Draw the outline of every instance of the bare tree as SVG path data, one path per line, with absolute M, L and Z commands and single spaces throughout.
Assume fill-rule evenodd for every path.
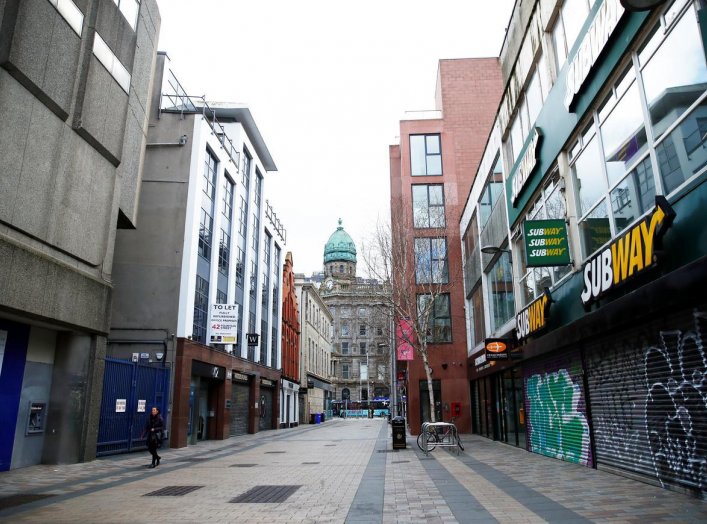
M 384 282 L 391 282 L 392 292 L 384 298 L 393 317 L 398 343 L 407 343 L 422 361 L 428 386 L 430 419 L 436 421 L 430 350 L 435 347 L 435 343 L 451 340 L 450 304 L 448 296 L 450 288 L 455 285 L 462 285 L 461 270 L 452 274 L 448 262 L 448 240 L 444 216 L 429 206 L 422 210 L 414 209 L 411 217 L 400 210 L 392 210 L 390 224 L 379 220 L 369 240 L 362 244 L 362 259 L 370 276 Z

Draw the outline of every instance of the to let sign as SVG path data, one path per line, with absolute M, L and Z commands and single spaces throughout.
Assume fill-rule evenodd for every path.
M 566 265 L 570 263 L 566 225 L 564 219 L 553 219 L 549 220 L 528 220 L 524 222 L 524 237 L 526 257 L 526 263 L 528 267 L 541 267 Z
M 233 344 L 237 343 L 239 306 L 236 304 L 211 304 L 209 315 L 209 339 L 210 343 L 221 344 Z

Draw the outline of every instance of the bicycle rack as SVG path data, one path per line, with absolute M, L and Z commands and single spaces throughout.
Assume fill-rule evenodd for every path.
M 460 450 L 459 438 L 456 426 L 452 423 L 442 422 L 424 422 L 421 427 L 421 434 L 424 435 L 423 440 L 423 452 L 427 455 L 436 447 L 455 447 L 458 454 Z M 431 441 L 428 435 L 435 435 L 436 441 Z M 429 448 L 432 443 L 432 449 Z

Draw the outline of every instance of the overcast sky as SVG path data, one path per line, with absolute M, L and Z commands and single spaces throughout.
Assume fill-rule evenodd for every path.
M 354 2 L 331 0 L 157 0 L 162 20 L 158 49 L 168 52 L 175 73 L 189 95 L 206 95 L 207 100 L 245 103 L 249 107 L 279 170 L 265 174 L 265 195 L 287 230 L 287 250 L 293 253 L 295 272 L 308 274 L 322 269 L 324 245 L 336 228 L 338 217 L 359 247 L 361 240 L 369 236 L 379 218 L 389 217 L 389 146 L 398 142 L 399 122 L 406 111 L 433 109 L 438 59 L 499 56 L 514 0 L 361 0 Z

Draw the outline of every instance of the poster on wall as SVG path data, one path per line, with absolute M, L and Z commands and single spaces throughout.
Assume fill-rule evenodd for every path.
M 146 400 L 144 399 L 139 399 L 138 401 L 137 408 L 137 412 L 144 413 L 146 410 Z
M 219 344 L 237 344 L 239 307 L 238 304 L 211 304 L 209 311 L 209 339 L 210 343 Z
M 118 413 L 122 413 L 126 412 L 126 407 L 127 403 L 126 399 L 116 399 L 116 405 L 115 412 Z

